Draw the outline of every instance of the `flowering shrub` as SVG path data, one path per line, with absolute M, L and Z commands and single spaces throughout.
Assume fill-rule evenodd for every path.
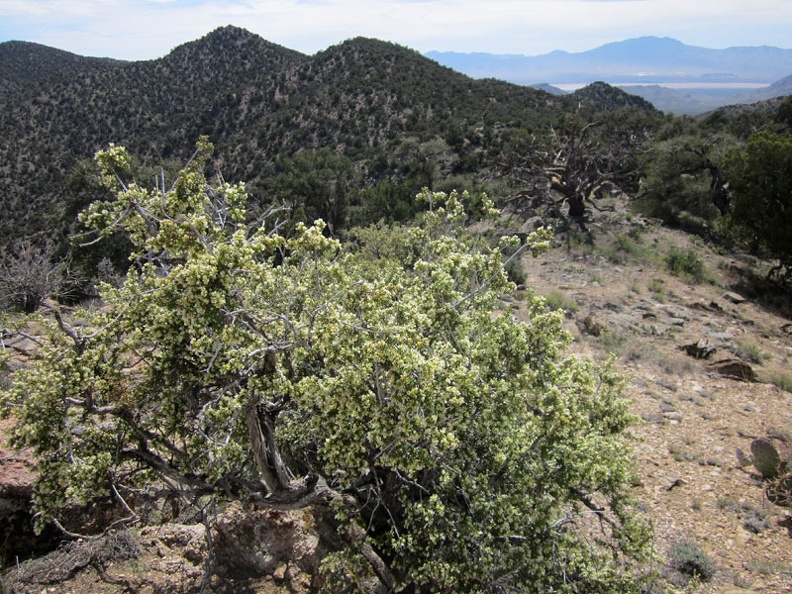
M 422 192 L 429 209 L 414 228 L 379 226 L 359 232 L 354 250 L 324 235 L 322 220 L 282 234 L 275 209 L 254 224 L 247 220 L 244 187 L 208 180 L 203 172 L 212 146 L 204 139 L 170 191 L 123 184 L 113 174 L 128 158 L 118 146 L 97 156 L 118 196 L 110 203 L 95 203 L 82 215 L 85 223 L 105 234 L 123 228 L 135 244 L 134 262 L 122 287 L 101 286 L 102 308 L 78 313 L 71 324 L 59 316 L 52 321 L 47 344 L 2 396 L 3 408 L 18 418 L 15 443 L 33 448 L 39 463 L 35 502 L 43 518 L 56 517 L 61 507 L 108 493 L 118 497 L 156 482 L 160 492 L 243 498 L 257 505 L 288 508 L 325 507 L 347 548 L 326 558 L 329 589 L 357 588 L 373 576 L 388 589 L 429 592 L 524 591 L 628 591 L 630 580 L 620 572 L 615 551 L 639 556 L 645 549 L 648 531 L 631 513 L 627 489 L 631 470 L 621 434 L 631 420 L 620 394 L 621 378 L 608 366 L 563 355 L 570 339 L 562 326 L 562 313 L 547 310 L 540 298 L 527 297 L 532 322 L 525 324 L 497 308 L 498 297 L 515 289 L 505 274 L 502 253 L 540 252 L 550 238 L 548 230 L 537 231 L 523 248 L 494 246 L 466 232 L 461 224 L 470 217 L 494 214 L 487 196 Z

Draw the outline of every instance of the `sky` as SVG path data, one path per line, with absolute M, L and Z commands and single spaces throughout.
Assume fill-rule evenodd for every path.
M 716 49 L 737 46 L 768 45 L 792 50 L 792 0 L 135 0 L 0 0 L 0 41 L 17 40 L 36 42 L 82 55 L 137 60 L 160 58 L 180 44 L 200 38 L 219 26 L 230 25 L 240 26 L 274 43 L 310 55 L 358 35 L 394 42 L 424 53 L 431 50 L 509 54 L 538 55 L 557 50 L 581 52 L 612 42 L 648 35 L 674 38 L 687 44 Z

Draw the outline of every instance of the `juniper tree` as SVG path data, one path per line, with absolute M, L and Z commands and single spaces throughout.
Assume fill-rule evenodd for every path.
M 752 135 L 744 147 L 734 147 L 725 158 L 724 169 L 734 200 L 734 210 L 731 222 L 737 232 L 753 250 L 777 260 L 778 264 L 770 270 L 768 276 L 778 276 L 788 281 L 792 275 L 792 241 L 790 231 L 792 224 L 792 136 L 763 131 Z
M 42 518 L 55 518 L 64 506 L 156 485 L 158 491 L 242 499 L 256 506 L 326 509 L 347 547 L 329 556 L 324 565 L 332 588 L 341 591 L 374 575 L 385 590 L 421 592 L 626 591 L 632 581 L 620 568 L 619 559 L 646 552 L 647 529 L 633 514 L 629 499 L 630 463 L 622 434 L 630 421 L 619 375 L 610 366 L 564 354 L 570 340 L 560 316 L 531 293 L 525 298 L 531 321 L 521 322 L 498 299 L 515 289 L 504 272 L 503 249 L 464 230 L 471 208 L 490 215 L 492 203 L 485 197 L 425 192 L 419 197 L 430 207 L 416 227 L 378 227 L 358 234 L 354 249 L 326 236 L 321 220 L 283 234 L 275 210 L 255 222 L 247 221 L 245 189 L 205 175 L 211 145 L 204 140 L 171 189 L 126 184 L 115 174 L 129 157 L 121 147 L 112 147 L 96 156 L 117 198 L 93 204 L 82 216 L 84 224 L 106 234 L 123 230 L 134 244 L 133 263 L 121 287 L 101 286 L 102 307 L 51 319 L 47 343 L 2 396 L 3 409 L 16 416 L 15 443 L 32 448 L 37 460 L 36 504 Z M 544 229 L 511 254 L 539 253 L 550 237 Z

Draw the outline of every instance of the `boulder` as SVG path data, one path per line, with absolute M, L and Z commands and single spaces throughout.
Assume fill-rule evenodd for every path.
M 696 343 L 678 346 L 677 348 L 686 352 L 686 354 L 697 359 L 710 359 L 717 349 L 714 347 L 710 346 L 706 339 L 702 339 Z
M 725 377 L 741 381 L 752 382 L 758 381 L 758 376 L 752 367 L 745 362 L 735 359 L 726 359 L 715 362 L 710 365 L 711 370 Z
M 737 293 L 729 291 L 723 294 L 722 298 L 734 304 L 738 305 L 743 303 L 747 300 L 745 298 Z

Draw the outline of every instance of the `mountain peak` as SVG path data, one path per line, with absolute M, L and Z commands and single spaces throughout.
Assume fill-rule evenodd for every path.
M 615 109 L 627 107 L 640 109 L 647 111 L 656 111 L 654 106 L 648 101 L 638 96 L 627 93 L 623 90 L 601 81 L 596 81 L 572 93 L 570 97 L 580 105 L 585 105 L 593 108 L 599 111 L 611 111 Z
M 243 28 L 231 25 L 226 25 L 215 29 L 197 40 L 188 42 L 176 47 L 171 54 L 181 51 L 227 51 L 231 49 L 244 47 L 248 49 L 259 48 L 278 49 L 298 55 L 298 52 L 284 48 L 268 41 L 258 35 Z
M 690 50 L 699 50 L 708 51 L 692 46 L 688 46 L 680 41 L 669 37 L 644 36 L 610 43 L 577 55 L 582 56 L 596 57 L 597 59 L 608 58 L 614 58 L 624 62 L 646 61 L 652 63 L 673 60 L 675 56 L 683 55 Z
M 611 43 L 604 45 L 619 45 L 623 47 L 628 46 L 649 46 L 656 47 L 660 46 L 673 47 L 680 47 L 685 45 L 684 43 L 674 38 L 666 36 L 641 36 Z
M 226 25 L 217 28 L 205 35 L 202 39 L 206 41 L 215 41 L 219 40 L 228 41 L 244 42 L 256 38 L 264 40 L 260 36 L 240 27 L 232 25 Z
M 189 68 L 191 64 L 200 64 L 215 71 L 241 71 L 259 68 L 280 68 L 305 59 L 304 55 L 296 51 L 271 43 L 258 35 L 243 28 L 227 25 L 216 29 L 197 40 L 185 43 L 176 47 L 163 59 L 165 63 L 178 68 Z

